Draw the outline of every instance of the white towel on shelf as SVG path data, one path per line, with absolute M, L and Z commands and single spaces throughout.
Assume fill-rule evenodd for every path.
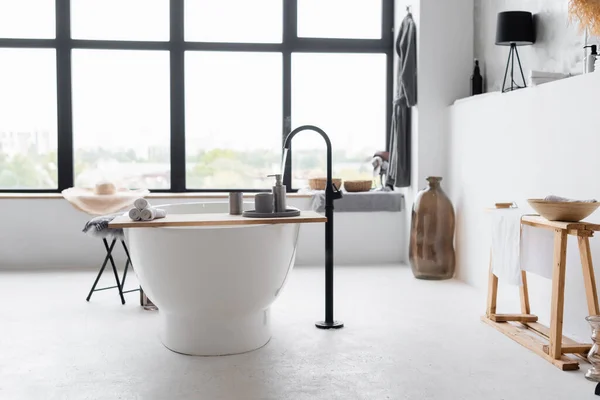
M 568 74 L 563 73 L 551 72 L 532 70 L 530 70 L 529 74 L 529 78 L 547 78 L 560 79 L 568 77 Z
M 134 201 L 134 205 L 137 209 L 142 210 L 143 210 L 150 207 L 150 203 L 144 198 L 139 198 Z
M 164 209 L 156 208 L 150 207 L 152 208 L 147 208 L 141 211 L 141 219 L 144 221 L 151 221 L 155 219 L 162 218 L 166 217 L 166 212 Z
M 134 221 L 139 221 L 142 219 L 141 216 L 141 210 L 138 210 L 140 209 L 133 207 L 135 208 L 130 209 L 128 214 L 131 220 L 132 219 Z
M 492 211 L 492 244 L 491 248 L 492 266 L 492 271 L 500 281 L 519 286 L 522 285 L 521 270 L 534 273 L 551 280 L 553 269 L 553 256 L 554 236 L 552 230 L 532 227 L 527 225 L 521 225 L 522 210 L 516 209 L 499 209 Z
M 531 86 L 538 86 L 547 83 L 553 82 L 560 79 L 552 78 L 529 78 L 529 82 L 528 85 Z

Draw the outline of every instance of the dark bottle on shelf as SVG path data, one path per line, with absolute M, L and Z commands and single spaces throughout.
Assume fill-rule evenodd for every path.
M 483 78 L 480 72 L 479 62 L 476 58 L 475 61 L 475 65 L 474 67 L 473 74 L 471 77 L 471 96 L 481 94 L 483 93 Z

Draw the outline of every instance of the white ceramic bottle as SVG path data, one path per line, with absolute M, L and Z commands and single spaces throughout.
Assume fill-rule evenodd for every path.
M 584 69 L 584 74 L 590 73 L 595 71 L 595 63 L 598 55 L 597 52 L 597 45 L 587 45 L 589 46 L 584 46 L 584 48 L 591 48 L 591 53 L 587 55 L 584 59 L 583 65 Z

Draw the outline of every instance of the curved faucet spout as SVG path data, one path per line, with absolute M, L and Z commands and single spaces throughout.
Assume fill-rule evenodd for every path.
M 284 144 L 284 148 L 289 148 L 289 145 L 293 137 L 298 133 L 305 130 L 311 130 L 318 133 L 322 136 L 326 143 L 328 151 L 329 153 L 331 150 L 331 143 L 329 138 L 327 134 L 321 129 L 315 126 L 311 125 L 304 125 L 295 129 L 287 135 Z
M 326 198 L 327 202 L 328 193 L 331 197 L 329 198 L 332 200 L 338 199 L 342 197 L 341 192 L 338 190 L 341 188 L 336 188 L 332 183 L 332 149 L 331 142 L 327 134 L 321 129 L 315 126 L 311 125 L 304 125 L 295 129 L 288 134 L 284 142 L 284 149 L 289 149 L 291 144 L 292 139 L 296 136 L 299 132 L 309 130 L 313 131 L 321 135 L 326 143 L 327 159 L 327 175 Z

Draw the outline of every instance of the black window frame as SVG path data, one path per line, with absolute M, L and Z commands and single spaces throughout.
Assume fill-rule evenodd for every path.
M 386 132 L 382 132 L 386 139 L 386 148 L 389 147 L 390 118 L 392 110 L 393 76 L 394 0 L 382 0 L 382 22 L 380 39 L 305 38 L 297 36 L 297 20 L 298 0 L 283 0 L 283 35 L 281 43 L 192 42 L 184 39 L 184 0 L 169 0 L 170 41 L 148 41 L 71 39 L 71 9 L 70 0 L 56 0 L 56 39 L 44 39 L 0 38 L 0 48 L 47 48 L 56 50 L 57 82 L 57 153 L 58 189 L 0 189 L 0 193 L 57 193 L 74 185 L 74 157 L 73 140 L 71 55 L 73 49 L 140 50 L 169 50 L 170 64 L 170 143 L 171 189 L 150 190 L 154 192 L 172 192 L 176 193 L 195 192 L 226 192 L 230 191 L 257 192 L 264 191 L 259 189 L 190 189 L 186 187 L 185 114 L 185 78 L 184 63 L 185 51 L 233 51 L 282 53 L 283 58 L 283 72 L 282 143 L 292 127 L 291 112 L 292 87 L 291 80 L 291 57 L 293 53 L 327 53 L 386 54 Z M 289 192 L 298 191 L 291 186 L 292 149 L 290 149 L 285 169 L 285 182 Z

